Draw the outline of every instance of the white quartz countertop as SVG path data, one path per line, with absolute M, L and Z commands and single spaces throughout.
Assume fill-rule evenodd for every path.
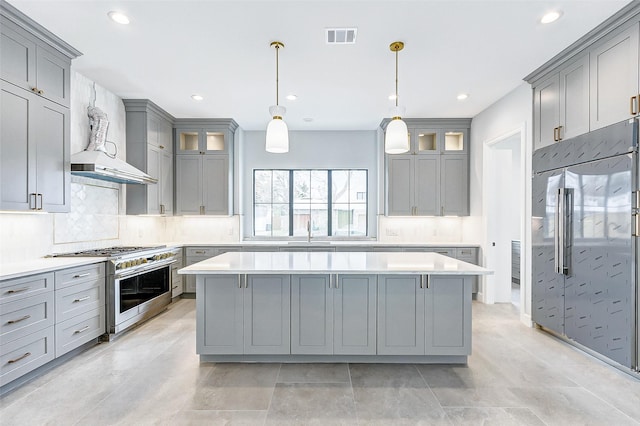
M 254 240 L 256 241 L 248 240 L 249 241 L 208 243 L 178 242 L 174 241 L 161 243 L 171 247 L 249 247 L 253 246 L 260 247 L 268 246 L 281 247 L 321 247 L 326 246 L 330 247 L 349 246 L 353 246 L 360 247 L 364 246 L 379 247 L 405 247 L 446 248 L 469 247 L 480 247 L 480 244 L 474 243 L 463 243 L 445 242 L 439 243 L 435 242 L 423 243 L 382 242 L 374 240 L 335 240 L 329 241 L 313 240 L 310 242 L 304 241 Z
M 23 276 L 47 272 L 73 267 L 102 262 L 106 261 L 107 257 L 51 257 L 49 258 L 38 258 L 27 261 L 3 264 L 0 264 L 0 280 L 10 279 Z
M 344 274 L 404 274 L 459 275 L 485 275 L 494 273 L 487 269 L 435 253 L 391 252 L 229 252 L 194 264 L 179 270 L 179 274 L 236 274 L 240 273 L 263 274 L 303 274 L 307 273 Z

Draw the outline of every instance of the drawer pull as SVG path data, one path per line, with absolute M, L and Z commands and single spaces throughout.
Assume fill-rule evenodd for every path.
M 88 325 L 80 329 L 74 331 L 74 334 L 79 334 L 84 332 L 88 330 L 90 328 Z
M 205 251 L 197 251 L 199 250 L 193 252 L 196 254 L 204 254 L 207 252 Z
M 23 355 L 17 358 L 10 360 L 7 361 L 7 364 L 12 364 L 18 362 L 23 359 L 28 357 L 32 355 L 30 354 L 32 353 L 28 352 Z
M 90 276 L 92 274 L 88 273 L 83 273 L 85 274 L 78 274 L 73 276 L 74 279 Z
M 6 294 L 13 294 L 22 292 L 26 291 L 30 289 L 30 287 L 22 287 L 24 288 L 12 289 L 7 291 Z
M 78 298 L 73 300 L 73 303 L 81 302 L 86 300 L 90 299 L 90 296 L 83 296 L 85 297 Z
M 172 289 L 174 289 L 174 290 L 178 288 L 177 284 L 176 286 L 173 286 Z
M 14 320 L 11 320 L 7 321 L 7 324 L 14 324 L 28 319 L 31 318 L 31 315 L 26 315 L 22 317 Z

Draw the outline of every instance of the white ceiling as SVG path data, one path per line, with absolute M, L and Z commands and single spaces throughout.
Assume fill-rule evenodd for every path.
M 405 49 L 399 53 L 399 102 L 406 107 L 406 117 L 472 117 L 521 84 L 522 78 L 624 6 L 629 0 L 569 1 L 480 1 L 336 1 L 164 1 L 146 0 L 128 1 L 8 0 L 12 4 L 83 53 L 73 64 L 74 69 L 123 98 L 149 98 L 176 117 L 232 117 L 246 130 L 264 130 L 269 120 L 268 106 L 275 104 L 275 50 L 268 45 L 276 39 L 286 44 L 280 53 L 280 103 L 289 109 L 284 119 L 292 130 L 350 130 L 375 129 L 394 103 L 387 98 L 394 92 L 394 56 L 388 45 L 395 40 L 405 41 Z M 324 40 L 325 27 L 358 27 L 357 44 L 327 46 Z M 553 24 L 541 25 L 538 19 L 552 7 L 563 10 L 563 17 Z M 111 9 L 127 12 L 132 22 L 126 26 L 116 24 L 106 16 Z M 463 103 L 455 98 L 462 91 L 471 96 Z M 203 94 L 205 101 L 192 101 L 191 94 Z M 283 99 L 290 92 L 299 96 L 295 102 Z

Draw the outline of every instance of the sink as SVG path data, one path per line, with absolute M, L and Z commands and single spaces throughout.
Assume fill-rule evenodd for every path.
M 308 246 L 327 246 L 331 245 L 331 242 L 327 241 L 313 241 L 309 242 L 303 241 L 290 241 L 286 243 L 288 244 L 286 245 Z

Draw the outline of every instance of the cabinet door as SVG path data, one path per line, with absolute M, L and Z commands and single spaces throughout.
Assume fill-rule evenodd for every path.
M 423 355 L 425 350 L 425 294 L 420 285 L 420 277 L 416 275 L 379 275 L 378 280 L 378 302 L 377 345 L 377 355 Z
M 471 283 L 471 277 L 459 276 L 439 276 L 429 276 L 425 290 L 426 300 L 425 316 L 426 342 L 425 351 L 426 355 L 469 355 L 471 351 L 471 298 L 472 294 Z
M 442 154 L 459 154 L 468 153 L 469 136 L 467 129 L 448 129 L 443 132 L 442 141 L 443 139 L 442 148 Z
M 554 129 L 559 126 L 560 90 L 559 84 L 560 82 L 558 73 L 551 76 L 551 77 L 537 85 L 534 89 L 534 149 L 538 149 L 545 146 L 550 145 L 555 142 L 554 137 Z
M 406 216 L 412 214 L 414 203 L 413 185 L 414 175 L 414 165 L 412 156 L 403 156 L 387 155 L 388 166 L 387 189 L 387 207 L 389 216 Z
M 202 199 L 202 158 L 198 156 L 177 155 L 176 160 L 176 214 L 184 214 L 197 215 L 202 213 L 201 207 L 203 206 Z
M 440 170 L 441 159 L 439 155 L 431 157 L 415 157 L 415 178 L 414 182 L 415 202 L 415 207 L 414 214 L 429 216 L 440 215 L 440 210 L 439 208 L 441 195 Z
M 211 129 L 204 129 L 201 134 L 201 149 L 204 154 L 227 154 L 229 151 L 229 142 L 226 131 L 217 130 Z
M 377 288 L 375 275 L 339 275 L 333 293 L 333 306 L 334 317 L 333 328 L 334 332 L 333 353 L 345 355 L 376 355 L 376 314 Z
M 441 209 L 441 215 L 453 215 L 460 216 L 469 215 L 469 194 L 468 177 L 469 159 L 468 155 L 463 154 L 461 155 L 443 155 L 441 158 L 441 165 L 442 166 L 440 191 Z
M 562 70 L 559 75 L 560 81 L 560 124 L 559 135 L 560 139 L 566 139 L 589 132 L 589 57 L 586 55 Z
M 205 214 L 218 215 L 229 215 L 229 193 L 228 156 L 215 156 L 207 155 L 203 157 L 203 202 Z
M 244 354 L 290 354 L 290 279 L 289 275 L 249 275 L 245 277 L 244 300 Z
M 161 212 L 167 215 L 172 215 L 173 213 L 173 154 L 162 150 L 160 173 L 160 204 L 162 205 Z
M 162 151 L 155 146 L 150 144 L 147 147 L 147 174 L 156 179 L 158 179 L 158 183 L 154 184 L 146 185 L 147 195 L 147 214 L 160 214 L 160 198 L 161 188 L 164 183 L 162 180 L 161 171 L 162 166 L 161 161 Z
M 437 155 L 441 153 L 443 140 L 442 139 L 443 132 L 439 129 L 416 129 L 411 131 L 413 138 L 413 143 L 410 152 L 421 155 Z
M 39 199 L 40 207 L 47 212 L 70 212 L 70 112 L 68 108 L 40 99 L 36 119 L 39 130 L 36 141 L 37 159 L 36 169 L 37 181 L 36 185 Z
M 239 275 L 198 275 L 197 280 L 196 320 L 197 330 L 196 341 L 198 354 L 243 354 L 243 289 L 239 288 Z
M 333 354 L 333 305 L 330 276 L 326 275 L 292 275 L 291 302 L 291 354 Z
M 36 133 L 37 129 L 35 121 L 30 119 L 33 115 L 39 100 L 37 96 L 3 81 L 0 102 L 0 170 L 1 176 L 0 210 L 28 210 L 35 207 L 36 179 L 36 158 L 35 139 L 31 136 Z
M 70 107 L 70 62 L 53 54 L 39 46 L 36 51 L 36 71 L 37 87 L 41 96 L 66 107 Z
M 176 154 L 186 154 L 201 155 L 203 152 L 200 145 L 200 129 L 182 129 L 178 128 L 176 131 Z
M 10 28 L 14 25 L 2 18 L 0 25 L 1 32 L 0 37 L 0 62 L 2 65 L 0 68 L 0 75 L 2 79 L 29 91 L 36 86 L 36 45 L 34 41 L 17 32 Z
M 631 97 L 638 95 L 638 67 L 639 55 L 638 48 L 639 28 L 637 22 L 633 27 L 605 41 L 590 52 L 590 129 L 594 130 L 623 120 L 630 117 L 630 110 L 629 105 Z

